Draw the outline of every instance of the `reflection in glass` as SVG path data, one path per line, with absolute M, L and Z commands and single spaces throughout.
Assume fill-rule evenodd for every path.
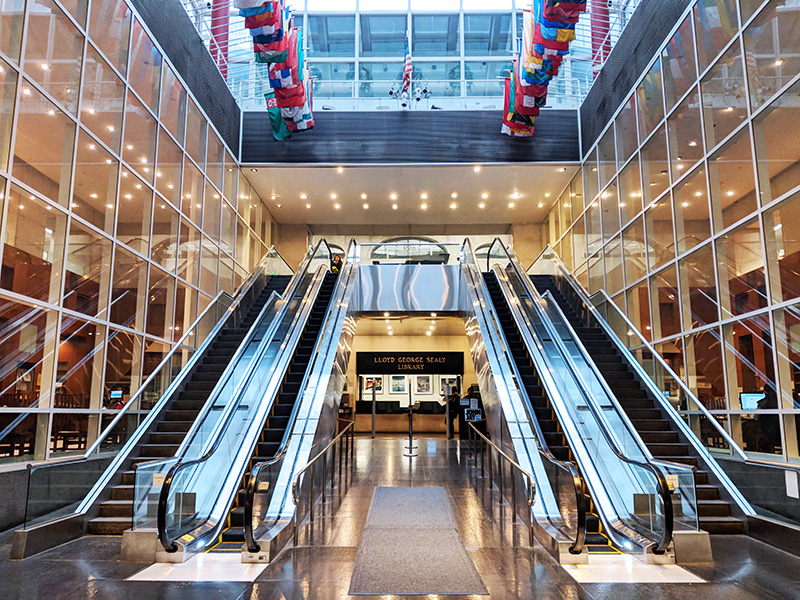
M 573 264 L 577 266 L 582 264 L 586 261 L 587 255 L 586 249 L 587 245 L 585 231 L 585 225 L 584 218 L 582 215 L 576 222 L 571 232 L 572 240 L 573 260 Z
M 464 52 L 466 56 L 509 56 L 513 49 L 513 36 L 511 26 L 511 13 L 465 13 L 464 18 Z
M 664 88 L 667 110 L 668 112 L 694 83 L 697 77 L 695 62 L 694 42 L 692 32 L 691 17 L 687 17 L 678 29 L 662 53 L 662 63 L 664 67 Z
M 792 196 L 764 215 L 764 230 L 766 238 L 766 246 L 768 266 L 770 275 L 770 285 L 773 301 L 777 303 L 795 298 L 800 296 L 800 226 L 800 193 Z
M 590 294 L 605 288 L 604 276 L 603 255 L 601 250 L 590 257 L 588 263 L 588 281 Z
M 71 113 L 75 114 L 77 109 L 84 39 L 82 35 L 65 14 L 52 0 L 30 0 L 29 15 L 25 47 L 26 74 L 37 82 L 42 88 Z
M 112 322 L 127 327 L 143 331 L 144 319 L 144 313 L 147 297 L 147 263 L 141 258 L 117 245 L 115 253 L 110 316 Z
M 223 251 L 227 253 L 233 254 L 235 246 L 235 229 L 236 215 L 235 210 L 226 202 L 222 202 L 221 226 L 220 239 L 220 246 Z
M 82 226 L 74 219 L 70 226 L 70 233 L 65 258 L 64 291 L 61 305 L 65 308 L 91 316 L 107 318 L 108 293 L 111 274 L 111 241 Z
M 116 195 L 119 164 L 117 160 L 85 133 L 81 131 L 78 143 L 72 201 L 70 205 L 73 214 L 77 216 L 112 235 L 115 219 Z
M 224 182 L 222 191 L 225 198 L 234 202 L 237 194 L 237 188 L 238 176 L 235 162 L 231 155 L 226 150 L 225 157 L 225 163 Z
M 128 75 L 128 81 L 139 96 L 154 113 L 158 114 L 159 102 L 162 58 L 160 53 L 153 43 L 149 36 L 140 25 L 139 21 L 135 19 L 134 21 L 131 39 L 131 50 L 130 71 Z
M 95 324 L 65 314 L 62 318 L 60 342 L 58 346 L 56 385 L 53 404 L 55 408 L 100 408 L 102 399 L 102 383 L 104 335 L 104 328 Z
M 158 160 L 155 180 L 156 188 L 161 194 L 175 206 L 180 206 L 183 154 L 179 147 L 166 132 L 163 128 L 159 128 Z
M 168 203 L 157 198 L 154 204 L 152 223 L 151 248 L 151 260 L 170 272 L 175 272 L 178 249 L 177 245 L 179 220 L 178 212 Z
M 150 271 L 147 307 L 146 333 L 165 339 L 172 339 L 174 301 L 175 277 L 151 265 Z
M 404 53 L 407 25 L 406 15 L 378 15 L 361 13 L 360 18 L 360 26 L 361 56 L 374 57 L 387 56 L 403 58 Z
M 585 193 L 584 197 L 584 201 L 587 206 L 596 198 L 599 192 L 597 157 L 597 151 L 595 148 L 587 159 L 582 168 L 583 172 L 584 188 Z
M 45 373 L 44 349 L 47 342 L 51 342 L 56 336 L 58 315 L 56 311 L 43 310 L 27 304 L 0 298 L 0 350 L 4 359 L 0 364 L 0 406 L 28 407 L 38 400 L 43 382 L 47 382 L 53 371 Z M 51 362 L 46 369 L 52 369 Z M 49 385 L 45 384 L 45 389 L 49 389 Z
M 4 231 L 5 241 L 0 287 L 44 302 L 59 303 L 62 265 L 66 233 L 66 215 L 53 207 L 26 193 L 22 189 L 12 185 Z
M 165 65 L 163 71 L 161 97 L 161 104 L 160 121 L 175 138 L 179 144 L 183 144 L 184 138 L 187 98 L 187 92 L 169 65 Z
M 25 0 L 9 0 L 0 4 L 0 50 L 14 62 L 18 63 L 20 56 L 25 6 Z
M 644 229 L 644 217 L 640 216 L 629 226 L 623 232 L 622 237 L 623 255 L 625 267 L 626 284 L 629 285 L 638 280 L 646 274 L 647 270 L 647 250 Z
M 685 253 L 709 238 L 711 234 L 706 177 L 704 169 L 700 168 L 692 173 L 677 186 L 673 189 L 673 201 L 675 213 L 675 233 L 677 241 L 677 250 L 679 255 Z
M 716 279 L 715 280 L 713 248 L 711 244 L 707 244 L 679 261 L 679 271 L 681 278 L 681 288 L 683 292 L 683 306 L 685 314 L 686 330 L 717 322 L 719 318 Z
M 632 94 L 628 100 L 624 103 L 615 123 L 618 165 L 621 166 L 631 155 L 638 147 L 638 142 L 636 118 L 636 95 Z
M 622 252 L 620 236 L 618 236 L 606 245 L 605 249 L 606 290 L 608 294 L 612 296 L 622 289 L 624 285 L 623 271 Z
M 158 132 L 156 121 L 142 104 L 129 91 L 126 114 L 123 159 L 148 182 L 152 184 L 154 178 L 156 141 Z
M 117 227 L 116 240 L 147 256 L 149 248 L 150 224 L 153 191 L 148 186 L 124 167 L 121 173 L 117 220 Z
M 140 373 L 142 362 L 142 340 L 141 336 L 115 329 L 109 328 L 106 356 L 105 379 L 105 387 L 109 392 L 118 390 L 123 392 L 124 400 L 137 390 L 141 382 Z
M 747 104 L 741 51 L 738 40 L 725 52 L 711 69 L 706 73 L 701 82 L 701 87 L 703 94 L 703 107 L 706 133 L 707 147 L 712 148 L 723 140 L 738 126 L 747 118 Z
M 200 110 L 191 98 L 189 98 L 187 111 L 186 138 L 185 148 L 187 153 L 191 156 L 201 169 L 205 167 L 206 141 L 206 121 Z
M 447 56 L 459 54 L 459 14 L 437 15 L 412 15 L 412 54 L 419 56 Z
M 755 187 L 755 180 L 751 147 L 751 137 L 748 129 L 744 129 L 708 159 L 712 206 L 715 229 L 722 230 L 751 214 L 757 209 L 758 205 Z
M 792 130 L 800 118 L 800 81 L 791 87 L 753 120 L 758 175 L 761 186 L 761 201 L 764 206 L 800 184 L 800 148 L 794 141 L 794 136 L 787 136 L 786 132 Z
M 12 129 L 14 107 L 16 95 L 16 85 L 17 81 L 16 72 L 0 57 L 0 169 L 7 170 L 10 150 L 10 145 Z M 0 26 L 2 26 L 2 9 L 0 6 Z
M 778 362 L 778 371 L 782 400 L 782 407 L 787 408 L 800 409 L 800 306 L 794 305 L 774 312 L 775 331 Z
M 652 317 L 654 333 L 654 339 L 665 338 L 681 332 L 681 319 L 680 300 L 678 290 L 678 281 L 676 267 L 672 265 L 650 277 L 650 290 Z
M 186 332 L 197 317 L 197 291 L 183 283 L 178 282 L 176 290 L 175 310 L 173 330 L 173 341 L 177 342 Z
M 619 185 L 621 222 L 623 225 L 627 223 L 642 210 L 642 190 L 639 167 L 639 159 L 637 154 L 621 172 L 619 176 Z
M 675 182 L 698 161 L 702 158 L 704 151 L 703 141 L 701 136 L 702 130 L 699 106 L 699 93 L 696 86 L 668 118 L 668 129 L 672 170 L 672 178 Z
M 203 193 L 205 182 L 202 174 L 187 157 L 184 157 L 183 190 L 183 199 L 181 205 L 181 212 L 195 223 L 199 225 L 202 214 L 203 198 Z
M 642 139 L 648 136 L 656 127 L 664 117 L 664 113 L 662 91 L 661 62 L 658 58 L 654 65 L 637 88 L 637 103 L 639 116 L 640 136 Z
M 338 57 L 340 56 L 351 57 L 355 55 L 355 15 L 342 16 L 324 15 L 308 15 L 308 56 Z
M 723 310 L 723 318 L 732 315 L 739 315 L 767 306 L 763 253 L 761 249 L 761 236 L 757 219 L 718 239 L 717 244 L 717 257 L 721 289 L 720 294 Z
M 684 339 L 684 344 L 686 364 L 686 375 L 685 379 L 694 393 L 706 408 L 710 410 L 723 410 L 727 408 L 726 401 L 724 369 L 722 359 L 722 339 L 718 329 L 710 329 L 695 334 L 687 335 Z
M 602 214 L 599 201 L 595 201 L 590 206 L 585 213 L 586 233 L 589 255 L 594 254 L 602 245 L 601 222 Z
M 665 132 L 663 125 L 648 141 L 642 148 L 641 152 L 643 191 L 644 204 L 646 205 L 667 190 L 670 184 L 669 165 L 667 154 L 667 144 Z
M 108 65 L 92 47 L 88 45 L 87 56 L 85 62 L 81 111 L 81 120 L 95 135 L 115 152 L 119 152 L 122 133 L 122 126 L 125 92 L 125 85 Z
M 603 188 L 614 176 L 617 170 L 617 164 L 615 152 L 615 144 L 614 127 L 610 127 L 600 139 L 597 146 L 598 161 L 600 180 L 600 187 Z
M 673 226 L 672 201 L 669 192 L 650 206 L 646 212 L 647 241 L 650 268 L 655 269 L 675 258 L 675 250 Z
M 650 315 L 650 306 L 648 281 L 644 280 L 639 284 L 628 289 L 627 294 L 627 315 L 637 329 L 647 341 L 652 341 L 652 331 Z
M 222 142 L 213 130 L 210 127 L 208 131 L 207 162 L 206 175 L 217 189 L 221 190 L 223 186 L 224 160 L 225 149 Z
M 64 206 L 68 206 L 70 178 L 75 130 L 74 123 L 59 109 L 31 86 L 23 81 L 21 99 L 19 104 L 17 129 L 15 137 L 13 167 L 15 177 L 44 196 Z M 47 144 L 42 144 L 42 131 L 47 131 Z
M 224 254 L 221 254 L 219 264 L 219 287 L 221 291 L 226 291 L 228 294 L 232 294 L 233 290 L 234 259 Z
M 178 267 L 177 272 L 178 276 L 186 280 L 193 285 L 198 285 L 199 281 L 201 238 L 199 230 L 184 219 L 181 219 L 180 229 L 178 253 Z
M 701 72 L 705 70 L 714 60 L 719 53 L 728 42 L 738 32 L 738 24 L 735 3 L 730 0 L 703 0 L 703 2 L 698 2 L 693 11 L 695 23 L 698 53 L 698 61 Z
M 603 238 L 604 242 L 608 240 L 620 230 L 620 221 L 619 206 L 620 202 L 616 183 L 612 183 L 601 193 L 602 217 Z
M 218 271 L 219 251 L 216 245 L 207 238 L 203 236 L 202 245 L 200 279 L 200 288 L 211 296 L 215 296 L 218 290 Z
M 128 52 L 131 21 L 131 11 L 126 3 L 115 0 L 92 0 L 91 5 L 91 11 L 89 31 L 91 39 L 124 77 L 127 67 Z

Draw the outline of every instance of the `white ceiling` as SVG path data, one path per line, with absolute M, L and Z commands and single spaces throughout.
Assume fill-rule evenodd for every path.
M 562 164 L 422 166 L 348 166 L 344 167 L 270 166 L 248 168 L 245 174 L 260 197 L 265 201 L 274 217 L 280 223 L 319 225 L 433 225 L 540 223 L 578 169 L 575 163 Z
M 391 329 L 393 336 L 423 336 L 433 325 L 432 336 L 461 336 L 466 335 L 465 331 L 464 320 L 458 317 L 424 316 L 409 316 L 398 313 L 389 313 L 389 317 L 362 317 L 357 320 L 356 336 L 386 336 Z

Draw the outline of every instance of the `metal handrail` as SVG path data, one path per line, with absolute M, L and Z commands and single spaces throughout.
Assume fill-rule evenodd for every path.
M 664 531 L 653 553 L 662 554 L 666 552 L 672 539 L 674 524 L 671 493 L 665 476 L 660 468 L 650 462 L 642 462 L 625 456 L 618 447 L 613 435 L 609 432 L 607 426 L 600 410 L 596 405 L 596 400 L 580 374 L 569 353 L 548 315 L 542 311 L 536 302 L 531 302 L 550 336 L 556 345 L 574 379 L 587 401 L 587 405 L 593 415 L 606 442 L 616 457 L 625 463 L 630 464 L 651 472 L 656 479 L 658 491 L 664 505 Z M 527 276 L 522 279 L 522 283 L 532 300 L 551 298 L 556 309 L 563 318 L 575 338 L 576 335 L 569 325 L 555 300 L 549 292 L 541 296 L 525 283 L 530 281 Z M 499 243 L 513 267 L 513 262 L 509 253 L 500 239 L 496 238 L 489 250 L 490 257 L 492 247 Z M 610 393 L 603 377 L 597 377 L 604 385 L 605 392 Z M 644 449 L 645 457 L 650 453 Z M 640 441 L 637 434 L 634 438 Z
M 708 419 L 714 427 L 737 454 L 745 461 L 751 460 L 725 429 L 697 397 L 687 385 L 645 337 L 640 333 L 638 329 L 619 308 L 603 289 L 598 292 L 602 295 L 609 305 L 613 307 L 631 330 L 637 333 L 643 344 L 655 359 L 677 383 L 689 398 Z M 589 311 L 613 339 L 618 337 L 589 297 L 574 282 L 572 276 L 567 273 L 566 266 L 554 250 L 548 245 L 534 262 L 529 269 L 540 260 L 548 249 L 552 252 L 552 257 L 572 289 L 579 297 Z M 632 365 L 642 374 L 643 368 L 632 355 L 626 345 L 620 341 L 619 347 L 625 351 Z M 662 394 L 655 394 L 659 399 L 663 399 Z M 644 380 L 653 380 L 648 374 Z M 674 409 L 670 403 L 670 408 Z
M 238 400 L 232 400 L 226 407 L 225 412 L 221 415 L 207 444 L 204 454 L 199 458 L 184 462 L 179 461 L 172 466 L 165 477 L 159 497 L 157 523 L 159 540 L 167 552 L 175 552 L 179 549 L 170 538 L 166 526 L 166 516 L 170 490 L 176 475 L 187 468 L 205 462 L 214 455 L 222 441 L 223 435 L 235 414 L 239 404 Z M 260 362 L 268 348 L 275 326 L 284 319 L 290 303 L 286 302 L 279 314 L 273 319 L 268 335 L 264 335 L 258 354 L 251 361 L 236 388 L 232 393 L 233 398 L 238 399 L 242 391 L 250 382 Z M 309 260 L 304 269 L 303 273 L 307 272 L 311 261 Z M 321 276 L 317 288 L 317 292 L 324 278 Z
M 518 385 L 518 391 L 528 400 L 522 404 L 536 436 L 537 448 L 540 455 L 553 465 L 567 472 L 571 478 L 576 496 L 577 518 L 577 530 L 574 544 L 569 548 L 570 554 L 580 554 L 584 548 L 586 532 L 586 516 L 587 512 L 585 491 L 586 487 L 585 482 L 576 465 L 573 461 L 564 461 L 554 456 L 551 451 L 538 421 L 532 412 L 532 405 L 529 395 L 523 385 Z M 505 348 L 504 352 L 518 382 L 522 381 L 516 361 L 510 355 L 508 350 L 509 346 L 504 332 L 492 312 L 494 322 L 497 330 L 502 339 Z
M 536 499 L 536 488 L 535 479 L 533 475 L 522 467 L 495 444 L 472 423 L 468 423 L 471 429 L 470 433 L 474 436 L 476 433 L 483 441 L 483 442 L 493 449 L 523 476 L 527 480 L 526 497 L 530 522 L 529 533 L 529 542 L 532 547 L 534 543 L 534 537 L 533 530 L 536 519 L 533 511 L 533 507 Z M 512 487 L 513 521 L 516 522 L 516 479 L 512 476 Z M 490 475 L 492 470 L 490 456 Z
M 312 459 L 299 471 L 296 474 L 292 483 L 292 499 L 297 509 L 299 509 L 299 483 L 300 477 L 322 457 L 323 457 L 328 450 L 347 433 L 354 429 L 355 420 L 350 421 L 345 421 L 347 424 L 343 430 L 335 437 Z
M 245 490 L 244 507 L 244 524 L 245 544 L 250 552 L 260 552 L 260 548 L 254 538 L 254 534 L 252 526 L 253 514 L 253 503 L 256 491 L 257 482 L 261 471 L 281 461 L 286 454 L 286 448 L 283 448 L 270 459 L 256 463 L 249 474 L 248 483 Z
M 307 367 L 299 387 L 296 399 L 289 417 L 288 425 L 285 431 L 275 457 L 268 462 L 272 464 L 287 451 L 292 431 L 292 425 L 295 421 L 301 404 L 300 398 L 304 393 L 315 362 L 321 356 L 320 349 L 323 343 L 326 323 L 321 328 L 312 353 L 313 360 Z M 252 526 L 252 506 L 255 492 L 254 483 L 261 466 L 269 466 L 263 463 L 258 463 L 251 472 L 245 496 L 245 513 L 244 530 L 247 547 L 250 552 L 259 552 L 260 548 L 255 540 L 255 533 Z M 349 260 L 354 257 L 357 244 L 355 240 L 351 238 L 342 268 L 347 265 Z M 248 506 L 250 517 L 248 518 Z

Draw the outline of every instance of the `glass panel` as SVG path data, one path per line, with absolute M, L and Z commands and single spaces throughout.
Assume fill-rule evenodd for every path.
M 605 189 L 601 195 L 601 199 L 603 214 L 602 218 L 603 236 L 604 241 L 608 240 L 620 230 L 619 201 L 618 191 L 616 183 L 613 183 Z
M 709 158 L 709 170 L 711 197 L 715 229 L 721 230 L 753 213 L 758 208 L 751 145 L 751 137 L 748 129 L 744 129 Z
M 0 3 L 0 50 L 14 62 L 18 63 L 20 55 L 24 16 L 25 0 L 8 0 L 10 1 Z
M 622 235 L 623 255 L 625 267 L 626 284 L 629 285 L 644 276 L 647 271 L 647 255 L 644 227 L 644 218 L 640 216 L 628 227 L 624 230 Z
M 241 264 L 247 264 L 249 260 L 248 252 L 248 236 L 249 234 L 247 226 L 243 220 L 237 218 L 236 250 L 235 259 Z
M 668 193 L 652 204 L 646 212 L 647 242 L 650 268 L 655 269 L 675 258 L 675 248 L 673 226 L 672 199 Z
M 456 13 L 449 15 L 412 15 L 412 54 L 416 56 L 445 56 L 458 55 L 460 46 L 459 17 Z
M 235 241 L 235 230 L 236 214 L 234 210 L 227 202 L 223 202 L 221 221 L 220 247 L 224 252 L 233 254 Z
M 156 121 L 142 104 L 129 91 L 126 114 L 123 159 L 147 181 L 152 184 L 154 178 L 156 142 L 158 132 Z
M 181 221 L 178 254 L 178 267 L 177 272 L 178 276 L 186 280 L 193 285 L 197 285 L 199 281 L 200 255 L 201 237 L 198 229 L 193 226 L 187 221 L 183 219 Z
M 610 127 L 604 135 L 600 138 L 597 148 L 600 179 L 600 187 L 603 188 L 614 176 L 617 170 L 617 165 L 615 151 L 615 145 L 614 128 Z
M 588 262 L 588 275 L 589 291 L 592 293 L 605 288 L 604 277 L 603 255 L 601 251 L 591 256 Z
M 205 164 L 206 142 L 206 121 L 200 110 L 190 97 L 188 104 L 186 132 L 186 142 L 185 147 L 186 151 L 203 170 Z
M 158 191 L 175 206 L 180 206 L 183 154 L 179 147 L 166 132 L 166 130 L 159 128 L 158 160 L 155 184 Z
M 673 200 L 675 212 L 675 232 L 677 240 L 678 255 L 683 254 L 709 238 L 711 233 L 705 169 L 698 169 L 690 175 L 673 190 Z
M 65 452 L 72 452 L 85 450 L 86 448 L 89 424 L 89 415 L 62 413 L 54 413 L 52 419 L 52 424 L 50 434 L 50 450 L 53 454 Z
M 131 40 L 131 50 L 130 71 L 128 75 L 128 82 L 144 102 L 154 113 L 158 114 L 159 96 L 159 85 L 161 78 L 162 56 L 140 24 L 138 20 L 134 20 L 133 30 Z
M 642 190 L 639 167 L 639 159 L 637 154 L 619 174 L 621 223 L 623 224 L 627 223 L 642 210 Z
M 696 5 L 694 9 L 694 15 L 698 52 L 698 61 L 701 72 L 705 70 L 714 60 L 721 50 L 738 31 L 738 24 L 735 3 L 728 0 L 704 0 Z
M 10 150 L 10 145 L 13 121 L 13 115 L 16 96 L 16 85 L 17 81 L 16 72 L 4 61 L 0 57 L 0 169 L 7 170 Z M 0 27 L 2 27 L 2 8 L 0 8 Z
M 469 56 L 508 56 L 513 50 L 513 37 L 511 25 L 511 14 L 476 14 L 464 14 L 464 55 Z
M 800 117 L 800 81 L 786 91 L 753 121 L 758 175 L 761 186 L 761 197 L 762 205 L 780 197 L 800 184 L 800 149 L 794 136 L 787 136 L 785 132 L 793 130 Z
M 202 174 L 187 157 L 184 157 L 183 190 L 183 200 L 181 204 L 181 213 L 199 225 L 202 213 L 203 191 L 205 180 Z
M 669 188 L 670 182 L 665 128 L 662 126 L 648 141 L 642 148 L 641 153 L 644 202 L 645 206 Z
M 692 30 L 691 17 L 687 17 L 678 29 L 662 53 L 662 63 L 664 67 L 664 88 L 667 110 L 669 111 L 695 82 L 697 78 L 694 44 Z
M 624 287 L 622 253 L 620 236 L 616 236 L 605 248 L 606 291 L 610 295 L 614 295 Z
M 104 327 L 65 315 L 62 317 L 60 342 L 58 348 L 57 375 L 54 399 L 54 408 L 101 408 L 103 392 L 102 381 L 104 338 Z
M 75 132 L 75 127 L 72 121 L 59 109 L 31 86 L 23 83 L 14 148 L 13 168 L 15 177 L 38 192 L 64 206 L 68 205 L 70 178 Z M 47 144 L 42 144 L 42 131 L 47 131 Z
M 157 199 L 154 206 L 152 223 L 151 250 L 150 259 L 172 273 L 175 271 L 178 250 L 177 245 L 179 222 L 180 218 L 177 211 L 170 204 Z
M 719 318 L 717 290 L 714 269 L 714 259 L 712 245 L 707 244 L 679 262 L 679 272 L 682 278 L 681 285 L 683 292 L 683 307 L 686 314 L 686 330 L 717 322 Z
M 173 341 L 177 342 L 184 333 L 186 332 L 197 317 L 197 291 L 182 283 L 178 283 L 176 291 L 175 312 L 173 331 Z
M 751 105 L 754 109 L 760 106 L 796 76 L 800 70 L 800 38 L 797 34 L 800 29 L 800 13 L 797 9 L 795 0 L 771 0 L 763 11 L 753 21 L 743 33 L 744 45 L 747 58 L 747 71 Z
M 0 287 L 43 301 L 55 304 L 59 302 L 63 255 L 66 235 L 66 215 L 12 184 L 6 220 L 4 225 L 5 243 Z
M 765 0 L 739 0 L 741 15 L 742 22 L 745 23 L 765 2 Z
M 767 306 L 764 264 L 758 220 L 753 221 L 724 236 L 717 241 L 717 259 L 720 271 L 721 298 L 724 312 L 723 317 L 742 314 Z
M 407 26 L 407 20 L 405 15 L 374 15 L 360 14 L 360 23 L 361 56 L 380 56 L 403 57 L 405 46 Z
M 216 295 L 218 289 L 217 282 L 219 251 L 216 245 L 211 242 L 208 238 L 203 237 L 202 245 L 200 283 L 201 289 L 210 295 Z
M 638 148 L 638 142 L 636 118 L 636 95 L 632 94 L 630 98 L 626 101 L 616 121 L 616 133 L 617 155 L 620 167 Z
M 726 410 L 726 404 L 725 381 L 722 358 L 722 345 L 719 330 L 711 329 L 684 337 L 686 369 L 684 378 L 690 388 L 705 407 L 711 410 Z
M 219 242 L 220 230 L 220 223 L 221 201 L 219 194 L 214 191 L 209 195 L 207 195 L 204 201 L 203 216 L 203 232 L 210 236 L 215 242 Z
M 223 182 L 224 165 L 223 165 L 225 150 L 223 144 L 215 132 L 209 128 L 208 139 L 206 175 L 216 187 L 217 189 L 222 190 Z
M 584 207 L 583 196 L 583 181 L 581 172 L 578 172 L 571 182 L 570 187 L 570 200 L 572 211 L 572 218 L 573 222 L 576 221 L 583 211 Z
M 172 338 L 174 300 L 175 278 L 155 267 L 151 266 L 150 271 L 147 311 L 146 333 L 166 339 Z
M 169 65 L 165 65 L 163 71 L 161 97 L 161 107 L 160 118 L 161 124 L 171 132 L 179 144 L 183 144 L 186 118 L 187 92 Z
M 595 201 L 587 210 L 585 214 L 586 222 L 586 234 L 588 246 L 588 253 L 593 254 L 602 246 L 601 223 L 601 218 L 602 214 L 599 201 Z
M 597 150 L 594 149 L 583 166 L 584 189 L 585 193 L 584 200 L 587 206 L 596 198 L 600 190 L 598 181 Z
M 678 179 L 704 155 L 700 114 L 698 89 L 696 86 L 668 118 L 668 128 L 673 181 Z
M 640 137 L 645 138 L 652 132 L 664 117 L 664 112 L 662 94 L 661 60 L 656 60 L 654 65 L 637 88 L 637 101 L 639 117 Z
M 236 163 L 232 157 L 226 151 L 225 168 L 225 173 L 224 186 L 222 191 L 225 198 L 232 200 L 236 199 L 237 189 L 238 176 L 236 168 Z
M 152 190 L 131 172 L 124 167 L 121 172 L 116 240 L 125 244 L 144 255 L 148 255 L 150 231 L 150 221 L 152 205 Z
M 309 15 L 307 20 L 309 33 L 308 40 L 308 56 L 315 56 L 332 57 L 336 56 L 351 57 L 355 55 L 355 15 L 339 16 L 326 16 Z
M 63 298 L 61 304 L 65 308 L 91 316 L 106 318 L 109 286 L 111 274 L 111 241 L 82 226 L 73 220 L 70 226 L 70 233 L 65 260 L 65 277 Z
M 648 281 L 645 280 L 637 285 L 628 289 L 627 294 L 627 314 L 629 318 L 646 340 L 652 341 L 652 332 L 650 314 L 649 290 Z M 628 266 L 626 263 L 626 271 Z
M 219 287 L 221 291 L 225 291 L 229 294 L 231 294 L 233 290 L 233 276 L 234 262 L 232 258 L 224 254 L 220 255 L 219 270 Z
M 666 338 L 681 332 L 681 320 L 680 301 L 678 291 L 678 280 L 675 266 L 673 264 L 650 278 L 650 290 L 654 339 Z
M 767 254 L 770 276 L 771 290 L 774 302 L 780 302 L 793 299 L 800 296 L 800 226 L 800 194 L 796 194 L 783 202 L 778 206 L 764 215 L 764 229 L 766 238 Z
M 75 180 L 71 205 L 72 213 L 112 235 L 114 227 L 119 162 L 83 131 L 79 137 L 75 171 Z
M 45 366 L 45 344 L 52 345 L 57 329 L 57 313 L 10 300 L 0 299 L 0 349 L 3 353 L 4 360 L 0 364 L 0 381 L 2 385 L 0 392 L 0 405 L 12 407 L 28 407 L 38 400 L 43 382 L 48 395 L 50 386 L 47 382 L 52 375 L 52 366 Z M 0 438 L 0 455 L 3 455 L 3 444 L 10 442 L 5 438 Z M 43 371 L 46 369 L 50 371 L 43 378 Z M 3 271 L 5 275 L 6 267 L 4 263 Z M 4 454 L 8 455 L 8 448 Z
M 573 263 L 577 265 L 583 264 L 587 258 L 586 245 L 585 224 L 583 215 L 576 222 L 571 234 L 572 236 Z
M 800 307 L 795 305 L 774 312 L 775 331 L 778 351 L 778 370 L 780 381 L 780 387 L 782 391 L 782 407 L 800 409 Z
M 95 135 L 115 152 L 119 153 L 122 133 L 122 126 L 125 91 L 125 85 L 95 50 L 89 45 L 85 64 L 81 113 L 81 122 L 92 131 Z
M 123 392 L 123 397 L 129 396 L 136 392 L 141 382 L 140 375 L 140 370 L 142 362 L 142 336 L 110 328 L 106 353 L 105 386 L 108 390 L 119 390 Z
M 144 309 L 147 298 L 147 263 L 141 258 L 117 245 L 115 253 L 110 317 L 112 322 L 131 328 L 142 330 L 144 322 Z
M 706 133 L 707 147 L 712 148 L 726 137 L 747 118 L 746 95 L 741 52 L 738 40 L 726 51 L 702 79 L 701 86 L 703 94 L 703 105 Z
M 124 75 L 126 74 L 131 20 L 131 10 L 125 3 L 114 0 L 92 0 L 91 5 L 91 12 L 89 30 L 90 36 L 92 40 L 112 64 Z
M 49 94 L 69 111 L 75 115 L 77 108 L 84 37 L 59 7 L 51 0 L 31 0 L 25 47 L 25 73 L 33 79 Z

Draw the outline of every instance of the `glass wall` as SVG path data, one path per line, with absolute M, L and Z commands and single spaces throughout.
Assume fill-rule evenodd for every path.
M 800 194 L 800 147 L 795 132 L 800 114 L 800 62 L 797 58 L 800 14 L 790 0 L 703 0 L 690 8 L 607 129 L 585 153 L 582 172 L 587 210 L 572 216 L 573 225 L 551 218 L 551 246 L 564 249 L 564 240 L 587 239 L 588 254 L 572 252 L 570 267 L 592 293 L 603 287 L 610 296 L 625 290 L 624 311 L 747 451 L 798 462 L 797 425 L 800 421 Z M 619 219 L 613 207 L 618 199 Z
M 0 461 L 45 459 L 57 453 L 82 450 L 114 414 L 110 399 L 114 391 L 128 399 L 219 290 L 231 291 L 262 257 L 270 243 L 271 215 L 251 188 L 228 149 L 150 35 L 124 1 L 9 0 L 0 7 L 0 191 L 2 270 L 0 274 L 0 342 L 4 356 L 0 370 Z M 343 46 L 334 29 L 330 44 L 331 52 Z M 239 188 L 244 185 L 248 202 L 239 202 Z

